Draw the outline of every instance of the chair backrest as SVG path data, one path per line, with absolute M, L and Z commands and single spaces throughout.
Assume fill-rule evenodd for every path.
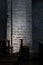
M 6 53 L 8 49 L 8 53 L 9 52 L 10 42 L 9 40 L 1 39 L 0 42 L 0 53 L 3 52 L 1 53 Z
M 20 52 L 21 52 L 23 44 L 23 39 L 19 39 L 21 40 L 20 48 Z

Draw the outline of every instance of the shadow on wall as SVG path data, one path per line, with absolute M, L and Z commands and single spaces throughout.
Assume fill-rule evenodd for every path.
M 2 39 L 6 37 L 6 23 L 7 21 L 6 22 L 7 18 L 6 16 L 7 12 L 6 5 L 6 1 L 2 0 L 0 0 L 0 38 Z
M 32 6 L 33 4 L 32 9 L 32 18 L 33 16 L 32 20 L 33 30 L 33 49 L 32 47 L 33 51 L 39 52 L 37 51 L 39 51 L 39 47 L 38 40 L 40 37 L 43 41 L 43 4 L 42 0 L 39 1 L 39 0 L 34 1 L 34 0 L 33 1 L 33 2 Z

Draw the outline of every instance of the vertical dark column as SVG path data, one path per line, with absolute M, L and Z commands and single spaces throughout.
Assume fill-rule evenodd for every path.
M 7 0 L 5 0 L 5 6 L 6 10 L 5 15 L 6 13 L 5 19 L 5 23 L 6 27 L 5 32 L 5 38 L 7 38 L 7 16 L 8 18 L 7 13 Z
M 12 45 L 12 0 L 11 1 L 11 47 Z
M 21 40 L 20 50 L 21 56 L 22 54 L 22 49 L 23 43 L 23 39 L 19 39 Z
M 21 48 L 23 45 L 23 39 L 21 39 Z

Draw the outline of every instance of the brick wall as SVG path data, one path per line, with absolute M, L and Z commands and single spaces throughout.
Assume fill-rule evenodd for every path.
M 31 12 L 31 8 L 32 10 L 31 5 L 31 0 L 12 0 L 12 26 L 13 24 L 12 29 L 13 32 L 12 35 L 13 42 L 12 40 L 13 46 L 13 51 L 14 53 L 19 51 L 20 43 L 20 39 L 23 39 L 23 45 L 28 45 L 28 46 L 32 44 L 32 18 L 31 14 L 32 16 Z M 11 0 L 7 0 L 7 6 L 8 4 L 7 12 L 8 16 L 7 23 L 7 37 L 10 41 L 10 46 L 11 44 Z

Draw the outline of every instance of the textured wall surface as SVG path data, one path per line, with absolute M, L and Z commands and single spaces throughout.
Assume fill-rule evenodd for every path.
M 6 1 L 2 0 L 0 0 L 0 39 L 2 39 L 6 37 L 6 21 L 7 23 L 6 18 Z
M 32 47 L 34 48 L 31 48 L 35 51 L 34 52 L 36 51 L 37 53 L 39 50 L 39 45 L 38 40 L 41 39 L 43 40 L 43 2 L 42 1 L 38 1 L 40 2 L 33 3 L 33 23 L 32 21 L 33 25 L 33 42 Z
M 12 35 L 13 42 L 12 40 L 13 46 L 13 51 L 14 53 L 19 51 L 20 43 L 20 39 L 23 39 L 23 45 L 28 45 L 28 46 L 32 44 L 32 22 L 31 9 L 32 9 L 31 6 L 31 0 L 12 0 L 12 26 L 13 24 L 12 29 L 13 32 Z M 7 38 L 11 40 L 11 0 L 9 0 L 7 1 L 8 5 L 8 10 L 7 14 L 8 14 L 7 27 Z M 10 42 L 11 44 L 11 41 Z
M 13 37 L 12 38 L 13 38 L 13 45 L 14 46 L 13 49 L 14 49 L 14 52 L 19 51 L 17 49 L 19 49 L 20 40 L 18 40 L 22 38 L 23 39 L 23 43 L 25 45 L 24 43 L 26 43 L 26 46 L 28 44 L 28 46 L 32 39 L 33 38 L 33 44 L 32 44 L 32 48 L 31 49 L 32 49 L 32 52 L 38 51 L 39 48 L 38 39 L 41 38 L 43 40 L 43 2 L 37 2 L 33 4 L 33 16 L 31 16 L 32 15 L 31 12 L 32 11 L 31 8 L 32 6 L 31 6 L 32 4 L 31 4 L 31 0 L 28 0 L 26 1 L 26 0 L 12 0 L 13 3 L 13 5 L 12 5 L 12 15 L 13 16 L 12 19 L 13 21 L 12 21 L 13 27 L 12 28 L 13 28 Z M 5 6 L 5 2 L 6 0 L 0 0 L 0 38 L 5 38 L 6 23 L 5 23 L 6 15 L 5 14 L 6 14 L 6 6 Z M 7 38 L 11 40 L 11 0 L 7 0 L 7 4 L 8 6 L 7 6 L 7 15 L 8 15 L 8 18 L 7 18 Z M 32 31 L 32 28 L 31 25 L 32 25 L 32 23 L 33 23 L 33 37 L 31 37 L 31 35 L 32 33 L 30 33 Z M 31 18 L 33 17 L 33 22 Z M 2 33 L 4 33 L 2 34 Z M 25 35 L 25 34 L 27 34 Z M 10 42 L 10 43 L 12 43 Z M 16 47 L 16 46 L 18 46 Z M 15 50 L 16 49 L 16 50 Z

